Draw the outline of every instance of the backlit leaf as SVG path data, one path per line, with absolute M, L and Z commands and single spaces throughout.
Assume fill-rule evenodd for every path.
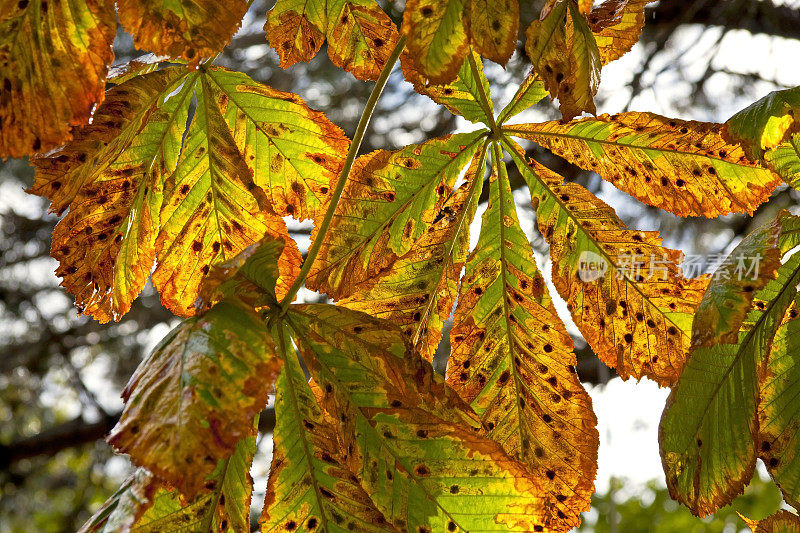
M 781 263 L 779 240 L 783 226 L 783 213 L 769 223 L 748 234 L 730 254 L 731 261 L 721 265 L 707 288 L 699 305 L 693 323 L 692 345 L 710 346 L 723 343 L 737 343 L 739 336 L 739 330 L 752 305 L 755 294 L 773 278 Z M 758 263 L 757 268 L 752 268 L 756 260 Z
M 638 41 L 640 33 L 645 23 L 645 6 L 655 0 L 607 0 L 592 10 L 587 16 L 590 28 L 594 34 L 602 64 L 606 64 L 619 58 L 629 51 Z
M 800 113 L 800 86 L 785 90 L 774 91 L 731 117 L 726 123 L 726 132 L 733 140 L 744 144 L 751 159 L 757 160 L 764 150 L 776 147 L 783 141 L 787 140 L 790 134 L 798 132 L 798 125 L 796 121 L 797 114 Z
M 266 237 L 258 243 L 251 245 L 233 259 L 215 266 L 200 284 L 198 308 L 211 307 L 223 299 L 233 296 L 255 308 L 276 305 L 285 295 L 299 272 L 302 258 L 294 239 Z
M 739 516 L 747 523 L 753 533 L 797 533 L 800 529 L 800 517 L 784 509 L 782 509 L 777 512 L 762 520 L 751 520 L 746 518 L 740 514 Z
M 391 322 L 402 329 L 416 350 L 426 359 L 432 360 L 441 339 L 444 323 L 449 317 L 455 302 L 461 271 L 466 260 L 469 246 L 469 225 L 474 216 L 481 193 L 484 169 L 486 146 L 473 160 L 464 183 L 446 201 L 437 219 L 403 257 L 393 257 L 393 261 L 375 277 L 366 279 L 354 285 L 355 294 L 340 301 L 339 304 Z
M 195 65 L 203 58 L 210 57 L 221 51 L 229 42 L 234 33 L 238 30 L 248 5 L 246 0 L 229 0 L 222 2 L 211 0 L 118 0 L 117 4 L 120 22 L 133 37 L 137 48 L 148 50 L 160 55 L 183 58 Z
M 393 261 L 393 256 L 403 257 L 436 220 L 461 171 L 479 148 L 484 132 L 474 132 L 431 139 L 419 145 L 411 145 L 393 152 L 380 150 L 359 157 L 353 167 L 332 221 L 306 283 L 308 287 L 327 293 L 332 299 L 340 299 L 351 294 L 356 283 L 375 276 Z M 312 239 L 317 235 L 315 228 Z
M 214 67 L 191 71 L 180 66 L 140 75 L 113 87 L 89 126 L 77 132 L 74 140 L 58 151 L 34 160 L 37 171 L 31 192 L 51 198 L 53 211 L 71 210 L 55 232 L 52 255 L 61 262 L 58 271 L 65 287 L 75 294 L 78 307 L 103 322 L 121 317 L 142 289 L 157 255 L 159 260 L 154 280 L 164 302 L 176 315 L 193 315 L 200 282 L 215 264 L 224 263 L 266 235 L 290 242 L 282 216 L 311 217 L 321 208 L 340 169 L 349 144 L 342 131 L 294 95 L 273 90 L 241 74 Z M 299 255 L 293 244 L 284 248 L 278 292 L 294 274 Z M 194 98 L 199 103 L 187 132 L 187 111 Z
M 741 493 L 753 474 L 757 455 L 755 444 L 758 433 L 757 399 L 759 378 L 763 374 L 767 353 L 786 310 L 793 300 L 800 277 L 800 255 L 795 254 L 779 269 L 777 277 L 756 294 L 755 303 L 739 333 L 738 343 L 695 348 L 676 386 L 669 396 L 660 427 L 661 454 L 670 495 L 687 506 L 695 515 L 702 516 L 715 511 Z
M 493 61 L 502 65 L 506 64 L 516 48 L 519 20 L 519 13 L 517 0 L 466 0 L 466 13 L 467 27 L 472 45 L 477 53 Z
M 185 127 L 192 92 L 179 69 L 167 69 L 138 77 L 109 91 L 105 101 L 95 113 L 93 123 L 76 132 L 73 141 L 48 157 L 32 160 L 37 170 L 31 192 L 50 197 L 52 211 L 60 212 L 69 206 L 69 213 L 57 225 L 53 234 L 51 255 L 60 262 L 56 274 L 63 278 L 62 285 L 75 296 L 76 303 L 85 313 L 105 322 L 123 315 L 144 287 L 155 260 L 155 241 L 159 230 L 164 181 L 176 164 L 181 150 L 181 135 Z M 173 90 L 179 90 L 171 99 L 166 96 Z
M 559 107 L 565 121 L 585 111 L 594 114 L 596 111 L 593 99 L 599 83 L 601 63 L 596 42 L 586 20 L 571 0 L 563 0 L 554 6 L 543 20 L 534 21 L 526 31 L 526 51 L 547 90 L 555 97 L 559 98 Z
M 796 189 L 800 189 L 800 134 L 794 134 L 786 141 L 781 143 L 773 149 L 767 151 L 764 155 L 764 160 L 766 164 L 787 182 L 791 186 Z
M 707 282 L 704 278 L 688 279 L 682 277 L 677 266 L 682 257 L 682 252 L 663 248 L 657 232 L 628 230 L 612 209 L 579 185 L 563 182 L 563 178 L 533 160 L 526 162 L 522 149 L 509 143 L 510 153 L 530 188 L 539 230 L 550 244 L 554 285 L 567 302 L 574 321 L 591 347 L 606 364 L 615 368 L 622 378 L 648 376 L 662 385 L 672 385 L 680 374 L 690 342 L 691 319 Z
M 287 68 L 297 62 L 310 61 L 319 50 L 324 40 L 328 39 L 328 53 L 333 63 L 351 73 L 359 79 L 370 80 L 377 79 L 399 38 L 399 34 L 393 22 L 374 0 L 278 0 L 273 9 L 269 11 L 264 29 L 270 43 L 278 54 L 283 68 Z
M 199 492 L 219 461 L 231 455 L 237 442 L 249 434 L 253 418 L 266 404 L 269 388 L 277 375 L 278 365 L 271 337 L 255 312 L 224 301 L 202 316 L 186 320 L 172 331 L 134 373 L 123 394 L 126 405 L 120 420 L 107 439 L 117 450 L 130 455 L 133 463 L 144 467 L 176 487 L 188 498 L 193 498 Z
M 796 508 L 800 505 L 800 426 L 800 322 L 798 318 L 797 297 L 788 311 L 769 348 L 769 356 L 759 389 L 759 404 L 758 409 L 759 433 L 757 442 L 759 457 L 763 460 L 775 482 L 780 487 L 786 501 Z
M 240 439 L 231 457 L 220 460 L 213 472 L 206 478 L 203 491 L 191 500 L 187 500 L 176 490 L 156 478 L 144 468 L 136 469 L 119 489 L 83 527 L 79 533 L 117 533 L 121 531 L 136 533 L 159 533 L 165 531 L 224 533 L 246 533 L 250 531 L 249 520 L 252 483 L 249 472 L 255 450 L 256 437 L 254 434 Z
M 277 393 L 275 406 L 276 424 L 273 435 L 274 449 L 263 513 L 260 522 L 261 532 L 310 531 L 354 531 L 363 532 L 396 531 L 379 512 L 346 464 L 336 432 L 337 421 L 321 410 L 290 345 L 283 339 L 282 346 L 284 365 L 276 385 Z
M 473 72 L 468 61 L 463 63 L 455 80 L 447 85 L 427 85 L 424 77 L 417 69 L 407 49 L 401 54 L 400 58 L 404 79 L 414 85 L 414 89 L 419 93 L 428 96 L 435 101 L 443 105 L 454 114 L 461 115 L 468 120 L 474 123 L 483 122 L 489 125 L 490 121 L 481 105 L 481 96 L 477 84 L 480 83 L 483 87 L 485 94 L 489 94 L 490 90 L 488 81 L 484 74 L 480 57 L 473 53 L 473 58 L 479 68 L 479 80 L 475 79 Z
M 302 354 L 315 380 L 323 389 L 322 405 L 328 412 L 340 414 L 339 435 L 348 465 L 358 476 L 378 508 L 393 525 L 403 531 L 537 531 L 547 529 L 567 530 L 569 519 L 561 518 L 568 509 L 561 504 L 546 508 L 544 491 L 540 483 L 526 472 L 521 464 L 507 455 L 498 444 L 487 438 L 471 410 L 430 366 L 411 350 L 401 332 L 388 323 L 345 308 L 327 305 L 294 306 L 288 315 Z
M 531 140 L 584 169 L 595 171 L 623 191 L 643 202 L 671 212 L 679 216 L 700 216 L 713 217 L 733 212 L 752 213 L 756 207 L 766 200 L 780 180 L 775 174 L 746 158 L 740 146 L 726 142 L 721 134 L 722 127 L 716 124 L 670 119 L 650 113 L 629 112 L 610 116 L 606 115 L 566 123 L 555 121 L 504 127 L 508 134 Z
M 94 107 L 103 100 L 107 69 L 114 57 L 111 46 L 116 34 L 116 19 L 113 2 L 104 0 L 67 0 L 59 2 L 44 0 L 1 0 L 0 5 L 0 137 L 0 158 L 17 157 L 46 152 L 69 139 L 71 127 L 87 124 Z
M 451 83 L 456 77 L 463 63 L 469 48 L 469 38 L 464 22 L 466 3 L 472 0 L 407 0 L 401 29 L 408 39 L 407 49 L 418 70 L 431 84 L 440 85 Z
M 549 94 L 545 88 L 543 83 L 536 70 L 532 70 L 522 83 L 515 94 L 512 99 L 501 112 L 498 118 L 498 124 L 502 125 L 507 120 L 534 105 L 540 101 Z
M 491 175 L 489 200 L 477 246 L 469 259 L 459 294 L 451 336 L 452 355 L 448 367 L 448 382 L 479 415 L 491 438 L 501 443 L 507 452 L 520 458 L 544 485 L 544 493 L 552 505 L 563 504 L 570 512 L 561 511 L 577 524 L 577 515 L 589 508 L 597 465 L 598 433 L 590 399 L 577 377 L 572 342 L 553 306 L 542 277 L 533 260 L 530 243 L 520 227 L 500 149 L 496 147 L 494 157 L 499 170 Z

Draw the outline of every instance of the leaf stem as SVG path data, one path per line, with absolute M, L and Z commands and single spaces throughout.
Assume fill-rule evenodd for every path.
M 470 51 L 467 55 L 471 70 L 475 79 L 480 98 L 479 104 L 480 104 L 488 120 L 488 125 L 491 130 L 493 135 L 498 135 L 499 130 L 492 111 L 491 103 L 484 89 L 481 79 L 480 72 L 471 52 Z
M 316 237 L 309 248 L 307 256 L 296 279 L 284 298 L 280 301 L 281 315 L 285 314 L 290 304 L 306 279 L 321 247 L 334 215 L 350 172 L 372 117 L 374 110 L 392 71 L 405 45 L 406 39 L 402 34 L 378 77 L 363 111 L 349 149 L 335 188 L 329 201 L 328 208 L 318 229 Z

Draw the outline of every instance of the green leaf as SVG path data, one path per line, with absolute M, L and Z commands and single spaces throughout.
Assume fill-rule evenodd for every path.
M 661 454 L 670 495 L 686 505 L 695 515 L 702 516 L 715 511 L 741 493 L 753 474 L 757 457 L 755 443 L 758 432 L 757 402 L 758 382 L 767 354 L 786 310 L 794 299 L 800 278 L 800 255 L 794 255 L 778 269 L 778 276 L 755 295 L 755 303 L 739 333 L 738 343 L 701 347 L 692 351 L 687 365 L 668 399 L 660 427 Z
M 519 224 L 510 185 L 499 147 L 494 148 L 495 169 L 490 180 L 489 201 L 476 249 L 470 256 L 460 290 L 451 333 L 452 355 L 448 365 L 447 381 L 473 408 L 489 431 L 489 437 L 500 443 L 508 453 L 520 458 L 543 484 L 550 505 L 562 504 L 570 511 L 565 513 L 575 526 L 579 523 L 578 514 L 589 509 L 597 465 L 598 435 L 590 398 L 577 377 L 572 342 L 554 308 L 543 279 L 533 260 L 530 244 Z
M 443 105 L 454 114 L 459 115 L 474 123 L 482 122 L 488 125 L 492 122 L 481 105 L 481 95 L 478 83 L 482 85 L 485 94 L 490 94 L 490 87 L 484 73 L 479 55 L 471 51 L 473 58 L 478 66 L 479 79 L 475 79 L 474 73 L 468 61 L 463 63 L 454 81 L 445 85 L 428 85 L 411 58 L 410 52 L 406 50 L 400 56 L 404 79 L 413 84 L 415 90 L 419 93 L 428 96 L 436 102 Z M 491 107 L 491 99 L 488 103 Z
M 206 478 L 203 491 L 191 500 L 186 500 L 179 492 L 160 481 L 143 468 L 137 469 L 82 528 L 79 533 L 116 533 L 120 531 L 129 531 L 133 533 L 155 533 L 165 531 L 183 531 L 197 533 L 221 533 L 225 532 L 246 533 L 250 531 L 249 519 L 252 482 L 249 473 L 256 446 L 256 435 L 252 434 L 241 439 L 230 457 L 220 460 L 211 474 Z
M 526 161 L 523 150 L 504 137 L 503 141 L 531 191 L 532 204 L 536 212 L 538 229 L 550 245 L 554 285 L 567 303 L 575 323 L 591 347 L 606 364 L 615 368 L 622 378 L 647 376 L 663 385 L 672 385 L 681 373 L 690 343 L 691 320 L 707 283 L 705 278 L 685 279 L 677 269 L 683 253 L 662 247 L 658 232 L 629 230 L 611 208 L 576 183 L 564 183 L 564 178 L 533 160 Z
M 534 69 L 531 71 L 520 86 L 510 102 L 506 105 L 500 113 L 497 124 L 502 125 L 510 118 L 533 106 L 549 94 L 545 88 L 544 83 Z
M 276 425 L 273 433 L 274 449 L 264 509 L 260 522 L 260 531 L 269 532 L 302 530 L 375 532 L 382 531 L 396 531 L 376 509 L 370 498 L 349 469 L 336 432 L 338 422 L 320 408 L 293 349 L 281 330 L 276 336 L 282 339 L 280 349 L 284 365 L 276 385 Z
M 18 2 L 4 1 L 0 10 L 0 48 L 2 55 L 2 69 L 0 73 L 0 159 L 45 153 L 71 138 L 71 127 L 86 125 L 95 107 L 102 103 L 108 66 L 114 58 L 112 46 L 116 32 L 116 18 L 113 2 L 102 0 L 72 0 L 66 5 L 42 0 L 23 0 Z
M 776 147 L 782 142 L 788 139 L 789 134 L 797 131 L 796 116 L 800 111 L 800 86 L 785 90 L 774 91 L 731 117 L 726 123 L 726 131 L 734 141 L 740 142 L 746 147 L 748 156 L 754 160 L 758 159 L 764 150 Z
M 776 175 L 760 165 L 747 160 L 740 146 L 727 142 L 722 134 L 722 125 L 671 119 L 651 113 L 628 112 L 568 122 L 552 121 L 543 123 L 507 126 L 503 129 L 510 135 L 531 140 L 584 169 L 594 171 L 623 191 L 645 203 L 671 212 L 679 216 L 704 216 L 710 218 L 733 212 L 751 213 L 768 198 L 780 181 Z
M 355 284 L 375 276 L 399 257 L 404 256 L 436 220 L 452 190 L 460 173 L 480 147 L 485 132 L 478 131 L 432 139 L 418 145 L 411 145 L 393 152 L 380 150 L 359 157 L 355 163 L 317 257 L 306 283 L 308 287 L 326 293 L 333 299 L 340 299 L 353 293 Z M 311 238 L 317 239 L 316 229 Z
M 797 190 L 800 190 L 800 134 L 793 134 L 787 141 L 783 142 L 774 148 L 767 151 L 763 157 L 766 164 L 780 176 L 792 187 Z
M 781 264 L 781 252 L 779 246 L 779 240 L 788 212 L 782 211 L 776 218 L 747 235 L 731 253 L 727 262 L 720 266 L 706 290 L 696 312 L 692 328 L 692 346 L 711 346 L 717 344 L 729 344 L 738 342 L 740 327 L 751 307 L 755 294 L 774 278 L 777 270 Z
M 473 159 L 465 177 L 466 181 L 447 199 L 437 219 L 404 256 L 398 257 L 376 275 L 354 284 L 354 294 L 341 300 L 338 304 L 390 321 L 402 329 L 416 350 L 427 360 L 432 360 L 441 339 L 445 321 L 449 318 L 455 302 L 460 276 L 469 250 L 469 226 L 474 216 L 482 190 L 485 156 L 488 143 L 484 142 L 484 147 Z
M 800 423 L 800 322 L 798 318 L 798 302 L 796 298 L 776 333 L 769 349 L 769 355 L 765 371 L 760 379 L 758 412 L 759 432 L 757 443 L 759 456 L 764 462 L 775 482 L 781 489 L 785 500 L 795 508 L 800 507 Z
M 569 520 L 562 518 L 568 510 L 561 504 L 547 506 L 543 486 L 497 444 L 486 436 L 474 414 L 432 368 L 411 350 L 401 332 L 388 323 L 342 307 L 326 305 L 294 306 L 288 315 L 295 339 L 314 379 L 324 391 L 321 401 L 324 410 L 340 415 L 339 436 L 349 464 L 378 508 L 394 526 L 403 531 L 537 531 L 541 528 L 567 529 Z
M 126 405 L 120 420 L 107 439 L 118 451 L 129 454 L 133 463 L 144 467 L 179 489 L 185 496 L 192 498 L 199 492 L 219 461 L 231 455 L 237 442 L 249 434 L 253 417 L 266 405 L 269 389 L 277 374 L 279 365 L 271 338 L 259 317 L 254 311 L 223 301 L 203 316 L 186 320 L 173 330 L 138 368 L 123 392 Z
M 451 83 L 456 77 L 469 50 L 469 38 L 464 22 L 466 4 L 467 0 L 409 0 L 405 7 L 401 30 L 408 38 L 407 48 L 421 75 L 432 84 L 440 85 Z

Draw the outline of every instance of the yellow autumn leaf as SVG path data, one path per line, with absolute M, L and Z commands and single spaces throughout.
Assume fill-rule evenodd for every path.
M 758 205 L 766 201 L 781 179 L 773 172 L 747 159 L 741 146 L 727 142 L 722 135 L 723 126 L 718 124 L 672 119 L 651 113 L 630 112 L 566 122 L 554 121 L 537 124 L 509 125 L 503 129 L 510 135 L 529 139 L 584 169 L 594 171 L 623 191 L 643 202 L 681 216 L 705 216 L 710 218 L 733 212 L 752 213 Z
M 478 414 L 489 436 L 526 464 L 529 471 L 541 481 L 548 506 L 557 507 L 571 526 L 580 524 L 579 513 L 589 509 L 596 470 L 599 439 L 590 398 L 578 379 L 572 342 L 554 308 L 543 279 L 534 262 L 528 239 L 519 225 L 511 189 L 499 147 L 493 153 L 495 168 L 490 180 L 489 200 L 477 246 L 467 263 L 450 334 L 452 354 L 448 364 L 447 381 Z
M 637 43 L 642 29 L 645 23 L 645 6 L 655 0 L 607 0 L 586 14 L 591 30 L 595 37 L 601 62 L 604 65 L 621 57 L 630 50 Z
M 71 127 L 86 124 L 95 106 L 103 101 L 106 73 L 114 55 L 111 47 L 116 33 L 116 19 L 113 2 L 106 0 L 66 0 L 59 2 L 44 0 L 1 0 L 0 5 L 0 127 L 0 158 L 19 157 L 46 152 L 71 138 Z
M 691 321 L 708 281 L 704 278 L 685 279 L 677 269 L 683 253 L 662 247 L 658 232 L 629 230 L 612 209 L 576 183 L 564 183 L 562 177 L 533 160 L 526 160 L 523 149 L 505 139 L 506 146 L 531 190 L 532 204 L 537 214 L 537 225 L 550 246 L 554 284 L 567 303 L 573 319 L 590 346 L 606 364 L 616 369 L 621 378 L 648 376 L 661 385 L 671 385 L 676 381 L 686 361 L 691 338 Z
M 162 55 L 184 59 L 194 66 L 202 59 L 210 57 L 221 51 L 229 42 L 240 26 L 242 18 L 247 10 L 248 4 L 246 0 L 228 0 L 221 2 L 214 0 L 118 0 L 117 5 L 120 22 L 132 36 L 137 47 Z

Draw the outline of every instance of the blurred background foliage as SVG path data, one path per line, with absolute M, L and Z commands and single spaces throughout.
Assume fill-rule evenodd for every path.
M 157 295 L 149 286 L 119 323 L 102 326 L 76 313 L 70 296 L 59 287 L 49 253 L 50 237 L 57 219 L 42 199 L 24 194 L 33 176 L 25 160 L 0 161 L 0 533 L 74 531 L 96 510 L 130 470 L 126 457 L 116 456 L 101 438 L 113 427 L 122 406 L 119 393 L 142 358 L 177 321 L 159 303 Z M 800 84 L 800 0 L 662 0 L 648 7 L 647 23 L 640 42 L 629 55 L 604 69 L 597 102 L 599 111 L 645 110 L 682 118 L 721 121 L 770 91 Z M 604 480 L 580 531 L 728 532 L 744 529 L 734 511 L 759 519 L 777 509 L 780 498 L 774 486 L 758 476 L 742 497 L 712 518 L 700 521 L 671 500 L 665 490 L 662 476 L 642 484 L 619 480 L 638 476 L 622 460 L 607 467 L 618 476 Z M 272 0 L 255 0 L 232 44 L 216 61 L 281 90 L 296 92 L 352 135 L 371 86 L 332 66 L 323 49 L 312 62 L 279 69 L 276 55 L 266 44 L 262 27 Z M 752 217 L 733 215 L 713 220 L 699 219 L 682 220 L 637 203 L 594 176 L 529 145 L 530 154 L 593 191 L 618 210 L 621 217 L 636 228 L 660 230 L 668 246 L 707 256 L 729 252 L 743 235 L 783 208 L 797 205 L 797 193 L 782 188 Z M 413 91 L 397 69 L 390 79 L 362 151 L 402 146 L 471 126 Z M 506 69 L 486 62 L 496 110 L 507 102 L 531 66 L 520 47 Z M 593 385 L 592 396 L 602 395 L 614 373 L 601 366 L 573 327 L 581 379 Z M 270 439 L 262 438 L 253 471 L 257 484 L 253 504 L 254 517 L 259 514 L 270 454 Z M 521 190 L 520 214 L 540 260 L 547 246 L 533 231 L 533 215 Z M 134 49 L 130 37 L 120 30 L 115 43 L 116 63 L 121 64 L 144 53 Z M 556 107 L 545 101 L 518 118 L 522 121 L 557 118 Z M 537 16 L 543 1 L 521 1 L 521 30 Z M 311 224 L 292 222 L 290 227 L 302 250 L 308 246 Z M 403 1 L 380 2 L 399 24 Z M 630 436 L 608 419 L 604 421 L 617 442 Z M 273 419 L 268 409 L 260 424 L 262 437 L 269 437 Z M 300 297 L 321 302 L 325 297 L 302 291 Z M 649 424 L 656 427 L 661 403 Z M 444 369 L 444 357 L 438 358 L 438 369 Z

